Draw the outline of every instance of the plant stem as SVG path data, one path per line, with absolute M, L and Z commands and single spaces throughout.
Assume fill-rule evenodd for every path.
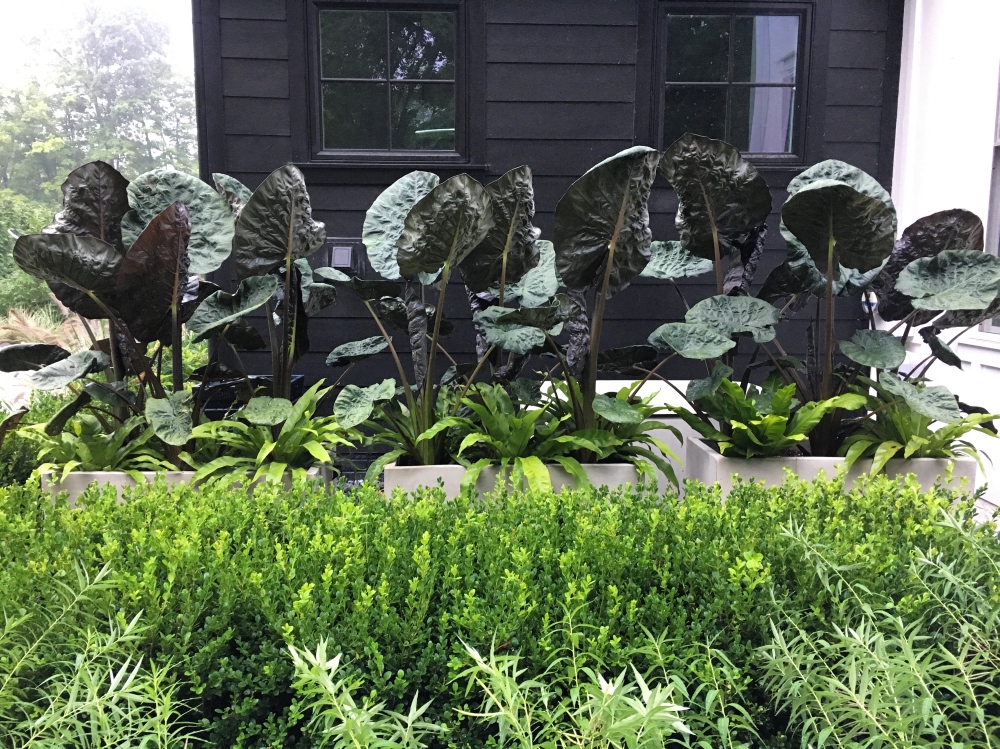
M 833 276 L 835 238 L 833 232 L 833 216 L 832 208 L 829 217 L 826 286 L 826 322 L 824 349 L 824 361 L 820 399 L 825 400 L 829 398 L 832 381 L 834 325 L 834 311 Z
M 573 378 L 568 368 L 566 361 L 561 352 L 558 346 L 547 331 L 542 331 L 553 350 L 565 375 L 567 386 L 574 412 L 574 418 L 578 429 L 583 428 L 581 425 L 584 419 L 583 407 L 577 399 L 573 385 Z M 549 374 L 551 381 L 551 370 Z M 553 381 L 553 388 L 556 386 Z
M 656 364 L 654 368 L 646 373 L 643 379 L 637 383 L 629 393 L 629 397 L 630 399 L 636 395 L 643 385 L 647 383 L 650 378 L 655 375 L 662 366 L 676 356 L 676 353 L 673 353 L 668 356 Z
M 482 367 L 496 347 L 491 345 L 480 359 L 472 373 L 468 377 L 462 392 L 456 402 L 450 415 L 454 416 L 457 412 L 462 401 L 466 396 Z
M 416 413 L 416 408 L 411 388 L 406 376 L 402 363 L 382 322 L 372 307 L 368 300 L 363 300 L 366 307 L 372 316 L 378 326 L 383 337 L 387 344 L 401 380 L 409 409 L 412 413 Z
M 724 294 L 724 275 L 721 263 L 721 251 L 717 224 L 715 220 L 711 202 L 703 184 L 699 183 L 703 195 L 708 221 L 711 227 L 715 260 L 715 265 L 717 288 L 717 294 L 720 295 Z
M 435 375 L 434 364 L 440 333 L 440 328 L 443 315 L 445 297 L 450 275 L 452 257 L 454 252 L 454 247 L 442 269 L 438 302 L 435 311 L 433 332 L 425 377 L 422 407 L 423 419 L 420 423 L 421 431 L 425 430 L 431 426 L 434 420 L 434 387 Z M 420 447 L 424 465 L 431 465 L 434 458 L 433 444 L 425 446 L 423 442 Z
M 281 380 L 280 384 L 281 392 L 277 393 L 277 397 L 290 398 L 291 363 L 293 354 L 294 340 L 294 321 L 290 322 L 291 312 L 291 294 L 292 252 L 295 224 L 295 193 L 290 191 L 289 222 L 286 240 L 284 306 L 281 357 Z
M 520 209 L 520 203 L 518 200 L 515 204 L 514 213 L 511 220 L 506 240 L 502 254 L 502 262 L 498 301 L 499 306 L 504 306 L 507 263 L 510 245 Z

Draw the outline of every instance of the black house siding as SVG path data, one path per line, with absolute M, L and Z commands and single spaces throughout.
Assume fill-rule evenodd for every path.
M 534 172 L 537 226 L 551 239 L 555 204 L 572 181 L 596 162 L 634 144 L 649 143 L 650 91 L 656 0 L 465 0 L 476 36 L 470 39 L 470 65 L 482 65 L 481 86 L 469 91 L 469 116 L 478 141 L 471 144 L 473 164 L 441 167 L 314 163 L 310 152 L 305 0 L 194 0 L 202 177 L 225 171 L 255 188 L 273 169 L 290 160 L 300 165 L 308 179 L 315 217 L 325 222 L 330 237 L 358 237 L 367 207 L 388 184 L 414 167 L 437 171 L 444 177 L 466 170 L 485 183 L 527 162 Z M 890 186 L 902 24 L 902 0 L 813 0 L 804 165 L 828 158 L 845 159 Z M 671 286 L 643 280 L 609 303 L 603 346 L 641 343 L 658 324 L 683 317 L 683 307 Z M 312 350 L 297 369 L 313 377 L 331 375 L 322 362 L 334 345 L 377 333 L 364 308 L 346 293 L 309 326 Z M 758 283 L 785 255 L 777 224 L 788 181 L 804 167 L 761 167 L 774 195 L 766 255 L 757 274 Z M 449 290 L 448 312 L 458 325 L 447 347 L 454 356 L 470 359 L 474 351 L 474 335 L 461 285 Z M 674 239 L 675 195 L 660 179 L 649 204 L 654 238 Z M 352 372 L 353 380 L 395 375 L 388 359 L 365 362 Z M 780 337 L 791 354 L 805 354 L 805 327 L 793 323 Z M 696 300 L 715 292 L 707 276 L 686 285 L 684 291 Z M 862 314 L 856 302 L 843 303 L 840 322 L 848 331 Z M 698 368 L 681 364 L 668 373 L 679 378 L 699 373 Z M 728 3 L 680 3 L 663 0 L 678 8 L 732 6 Z M 268 369 L 265 356 L 247 355 L 248 366 Z M 232 283 L 231 272 L 225 267 L 217 274 L 223 283 Z

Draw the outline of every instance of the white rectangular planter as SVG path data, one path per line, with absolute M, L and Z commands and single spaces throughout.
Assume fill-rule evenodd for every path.
M 40 485 L 42 490 L 50 492 L 53 496 L 66 491 L 69 507 L 75 507 L 79 496 L 91 485 L 96 483 L 100 486 L 116 486 L 119 499 L 121 502 L 123 488 L 136 486 L 137 482 L 128 473 L 113 471 L 103 471 L 99 472 L 70 472 L 63 481 L 56 480 L 54 472 L 47 472 L 40 475 Z M 190 484 L 194 475 L 194 471 L 173 471 L 160 473 L 154 472 L 140 472 L 146 483 L 154 483 L 158 474 L 162 475 L 168 485 L 186 483 Z
M 724 457 L 699 438 L 689 438 L 686 454 L 687 478 L 697 480 L 707 485 L 719 483 L 724 495 L 730 492 L 737 478 L 761 482 L 766 486 L 780 485 L 786 478 L 786 468 L 803 480 L 813 480 L 822 472 L 828 478 L 833 478 L 844 463 L 844 457 L 803 457 L 759 458 L 749 459 Z M 944 482 L 950 464 L 954 465 L 948 488 L 959 489 L 963 479 L 967 479 L 965 487 L 970 491 L 975 488 L 977 465 L 974 459 L 963 457 L 952 459 L 936 459 L 930 458 L 890 460 L 883 471 L 884 475 L 891 477 L 914 474 L 918 482 L 927 490 L 938 482 Z M 871 470 L 872 460 L 857 460 L 845 477 L 845 487 L 852 490 L 861 477 Z
M 440 479 L 447 499 L 459 496 L 461 482 L 466 469 L 460 465 L 401 466 L 392 463 L 384 468 L 384 488 L 387 495 L 399 488 L 409 493 L 421 487 L 437 488 Z M 639 482 L 639 475 L 635 466 L 629 463 L 583 464 L 582 468 L 594 486 L 607 486 L 613 488 L 626 483 L 636 486 Z M 489 466 L 480 473 L 475 487 L 479 494 L 490 493 L 497 489 L 500 470 L 498 466 Z M 553 488 L 556 492 L 575 487 L 575 480 L 560 465 L 547 465 Z

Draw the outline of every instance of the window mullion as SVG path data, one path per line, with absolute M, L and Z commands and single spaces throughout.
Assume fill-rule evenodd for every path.
M 389 150 L 393 150 L 392 133 L 393 129 L 392 124 L 392 66 L 391 51 L 392 47 L 391 34 L 390 12 L 387 10 L 385 14 L 387 51 L 386 52 L 386 86 L 387 108 L 387 117 L 386 121 L 388 130 L 387 139 Z
M 731 131 L 733 86 L 734 66 L 735 35 L 736 31 L 735 22 L 736 14 L 731 14 L 729 20 L 729 39 L 728 52 L 726 101 L 725 124 L 725 142 L 731 142 L 732 136 Z

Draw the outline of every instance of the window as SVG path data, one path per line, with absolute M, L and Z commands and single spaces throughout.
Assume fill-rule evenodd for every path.
M 993 163 L 990 198 L 987 218 L 985 251 L 994 254 L 1000 254 L 1000 94 L 998 94 L 998 110 L 994 133 Z M 993 333 L 1000 333 L 1000 318 L 994 318 L 983 323 L 982 330 Z
M 664 148 L 687 131 L 727 141 L 746 153 L 792 154 L 797 136 L 795 124 L 800 94 L 800 51 L 802 24 L 800 15 L 683 14 L 667 13 L 663 43 L 662 144 Z
M 324 150 L 416 151 L 455 152 L 456 145 L 456 12 L 440 10 L 324 10 L 319 11 L 319 51 L 322 146 Z

